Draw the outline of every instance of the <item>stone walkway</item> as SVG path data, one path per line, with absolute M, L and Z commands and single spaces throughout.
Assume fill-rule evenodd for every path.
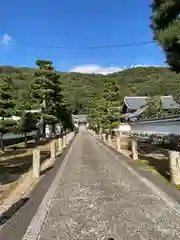
M 54 190 L 46 194 L 50 208 L 48 209 L 46 203 L 46 214 L 42 211 L 37 212 L 38 217 L 32 221 L 23 239 L 35 240 L 78 240 L 82 239 L 87 240 L 107 239 L 108 237 L 112 237 L 116 240 L 143 240 L 156 239 L 169 240 L 180 239 L 180 214 L 169 206 L 149 188 L 134 175 L 119 160 L 119 162 L 96 142 L 93 138 L 86 133 L 79 133 L 74 142 L 67 158 L 62 175 L 53 182 L 51 188 Z

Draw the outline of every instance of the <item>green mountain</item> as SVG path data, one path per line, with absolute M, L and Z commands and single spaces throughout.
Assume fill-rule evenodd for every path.
M 120 89 L 121 101 L 122 101 L 124 96 L 141 96 L 168 95 L 172 94 L 176 99 L 179 99 L 180 79 L 180 75 L 173 72 L 168 68 L 164 67 L 137 67 L 124 70 L 120 72 L 108 75 L 83 74 L 79 73 L 65 73 L 59 72 L 62 86 L 64 90 L 65 101 L 67 101 L 71 107 L 74 113 L 87 113 L 87 108 L 88 102 L 92 96 L 98 96 L 102 89 L 105 82 L 114 80 L 120 85 Z M 15 98 L 19 101 L 28 101 L 28 95 L 30 84 L 34 77 L 34 73 L 35 69 L 27 68 L 17 68 L 9 66 L 2 66 L 0 69 L 0 74 L 8 75 L 12 78 L 15 91 Z

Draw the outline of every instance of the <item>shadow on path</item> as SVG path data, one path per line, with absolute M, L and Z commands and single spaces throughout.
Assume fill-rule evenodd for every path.
M 0 226 L 4 224 L 18 211 L 29 199 L 30 198 L 23 198 L 19 200 L 15 203 L 6 211 L 0 216 Z

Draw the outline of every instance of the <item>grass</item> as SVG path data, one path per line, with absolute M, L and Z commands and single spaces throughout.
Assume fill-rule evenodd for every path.
M 145 167 L 150 167 L 147 160 L 142 160 L 138 159 L 137 161 L 136 159 L 136 163 L 139 165 L 141 165 Z
M 179 190 L 180 190 L 180 184 L 178 185 L 176 185 L 176 189 Z
M 0 161 L 4 161 L 14 159 L 20 157 L 18 158 L 23 157 L 25 157 L 31 155 L 32 155 L 32 151 L 28 149 L 28 150 L 21 153 L 15 153 L 8 156 L 2 156 L 4 155 L 0 156 Z
M 169 184 L 169 180 L 168 180 L 162 175 L 158 172 L 154 166 L 149 165 L 148 160 L 142 160 L 138 159 L 137 161 L 136 159 L 136 163 L 141 166 L 143 166 L 143 168 L 144 168 L 149 171 L 150 171 L 160 177 L 167 181 Z M 179 188 L 180 190 L 180 186 L 179 184 Z
M 29 147 L 27 148 L 26 149 L 22 143 L 17 145 L 18 146 L 16 150 L 12 148 L 10 148 L 6 149 L 5 153 L 0 155 L 0 181 L 1 185 L 5 185 L 18 180 L 22 175 L 26 173 L 31 169 L 32 165 L 32 157 L 34 146 Z M 49 143 L 45 143 L 47 144 L 37 146 L 41 152 L 41 163 L 45 161 L 50 155 L 49 148 Z
M 154 167 L 150 165 L 149 164 L 147 160 L 142 160 L 138 159 L 137 161 L 136 159 L 136 163 L 139 165 L 143 166 L 145 169 L 150 170 L 156 171 L 155 167 Z
M 23 142 L 9 146 L 5 147 L 5 152 L 0 152 L 0 204 L 2 204 L 3 200 L 14 190 L 19 183 L 20 178 L 25 175 L 30 171 L 32 167 L 32 163 L 33 149 L 37 147 L 40 151 L 40 158 L 41 164 L 43 163 L 42 173 L 44 174 L 46 170 L 50 168 L 46 161 L 47 160 L 49 159 L 50 155 L 50 139 L 46 139 L 48 140 L 43 140 L 38 143 L 38 144 L 32 141 L 30 141 L 29 140 L 27 148 Z M 56 147 L 58 145 L 56 140 Z
M 14 190 L 17 185 L 19 180 L 23 175 L 28 173 L 32 167 L 32 158 L 33 150 L 36 146 L 40 149 L 41 153 L 41 163 L 42 163 L 49 158 L 50 154 L 49 149 L 49 144 L 48 142 L 44 142 L 42 141 L 38 146 L 35 144 L 29 143 L 27 149 L 24 143 L 21 143 L 6 147 L 4 153 L 0 153 L 0 205 L 5 197 L 6 198 L 11 191 Z

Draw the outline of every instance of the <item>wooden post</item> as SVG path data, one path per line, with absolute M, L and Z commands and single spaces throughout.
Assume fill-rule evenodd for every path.
M 121 152 L 121 144 L 120 140 L 121 142 L 120 134 L 120 132 L 117 136 L 116 143 L 117 151 L 120 152 Z
M 37 179 L 40 177 L 40 150 L 38 149 L 34 149 L 33 152 L 33 177 Z
M 52 162 L 54 162 L 56 157 L 56 151 L 55 140 L 52 140 L 50 144 L 50 158 Z
M 172 183 L 176 185 L 180 185 L 180 152 L 174 151 L 169 151 L 170 168 L 171 180 Z
M 112 146 L 112 139 L 111 134 L 108 134 L 108 145 L 111 146 Z
M 134 160 L 138 160 L 138 149 L 137 140 L 133 139 L 132 140 L 132 159 Z

